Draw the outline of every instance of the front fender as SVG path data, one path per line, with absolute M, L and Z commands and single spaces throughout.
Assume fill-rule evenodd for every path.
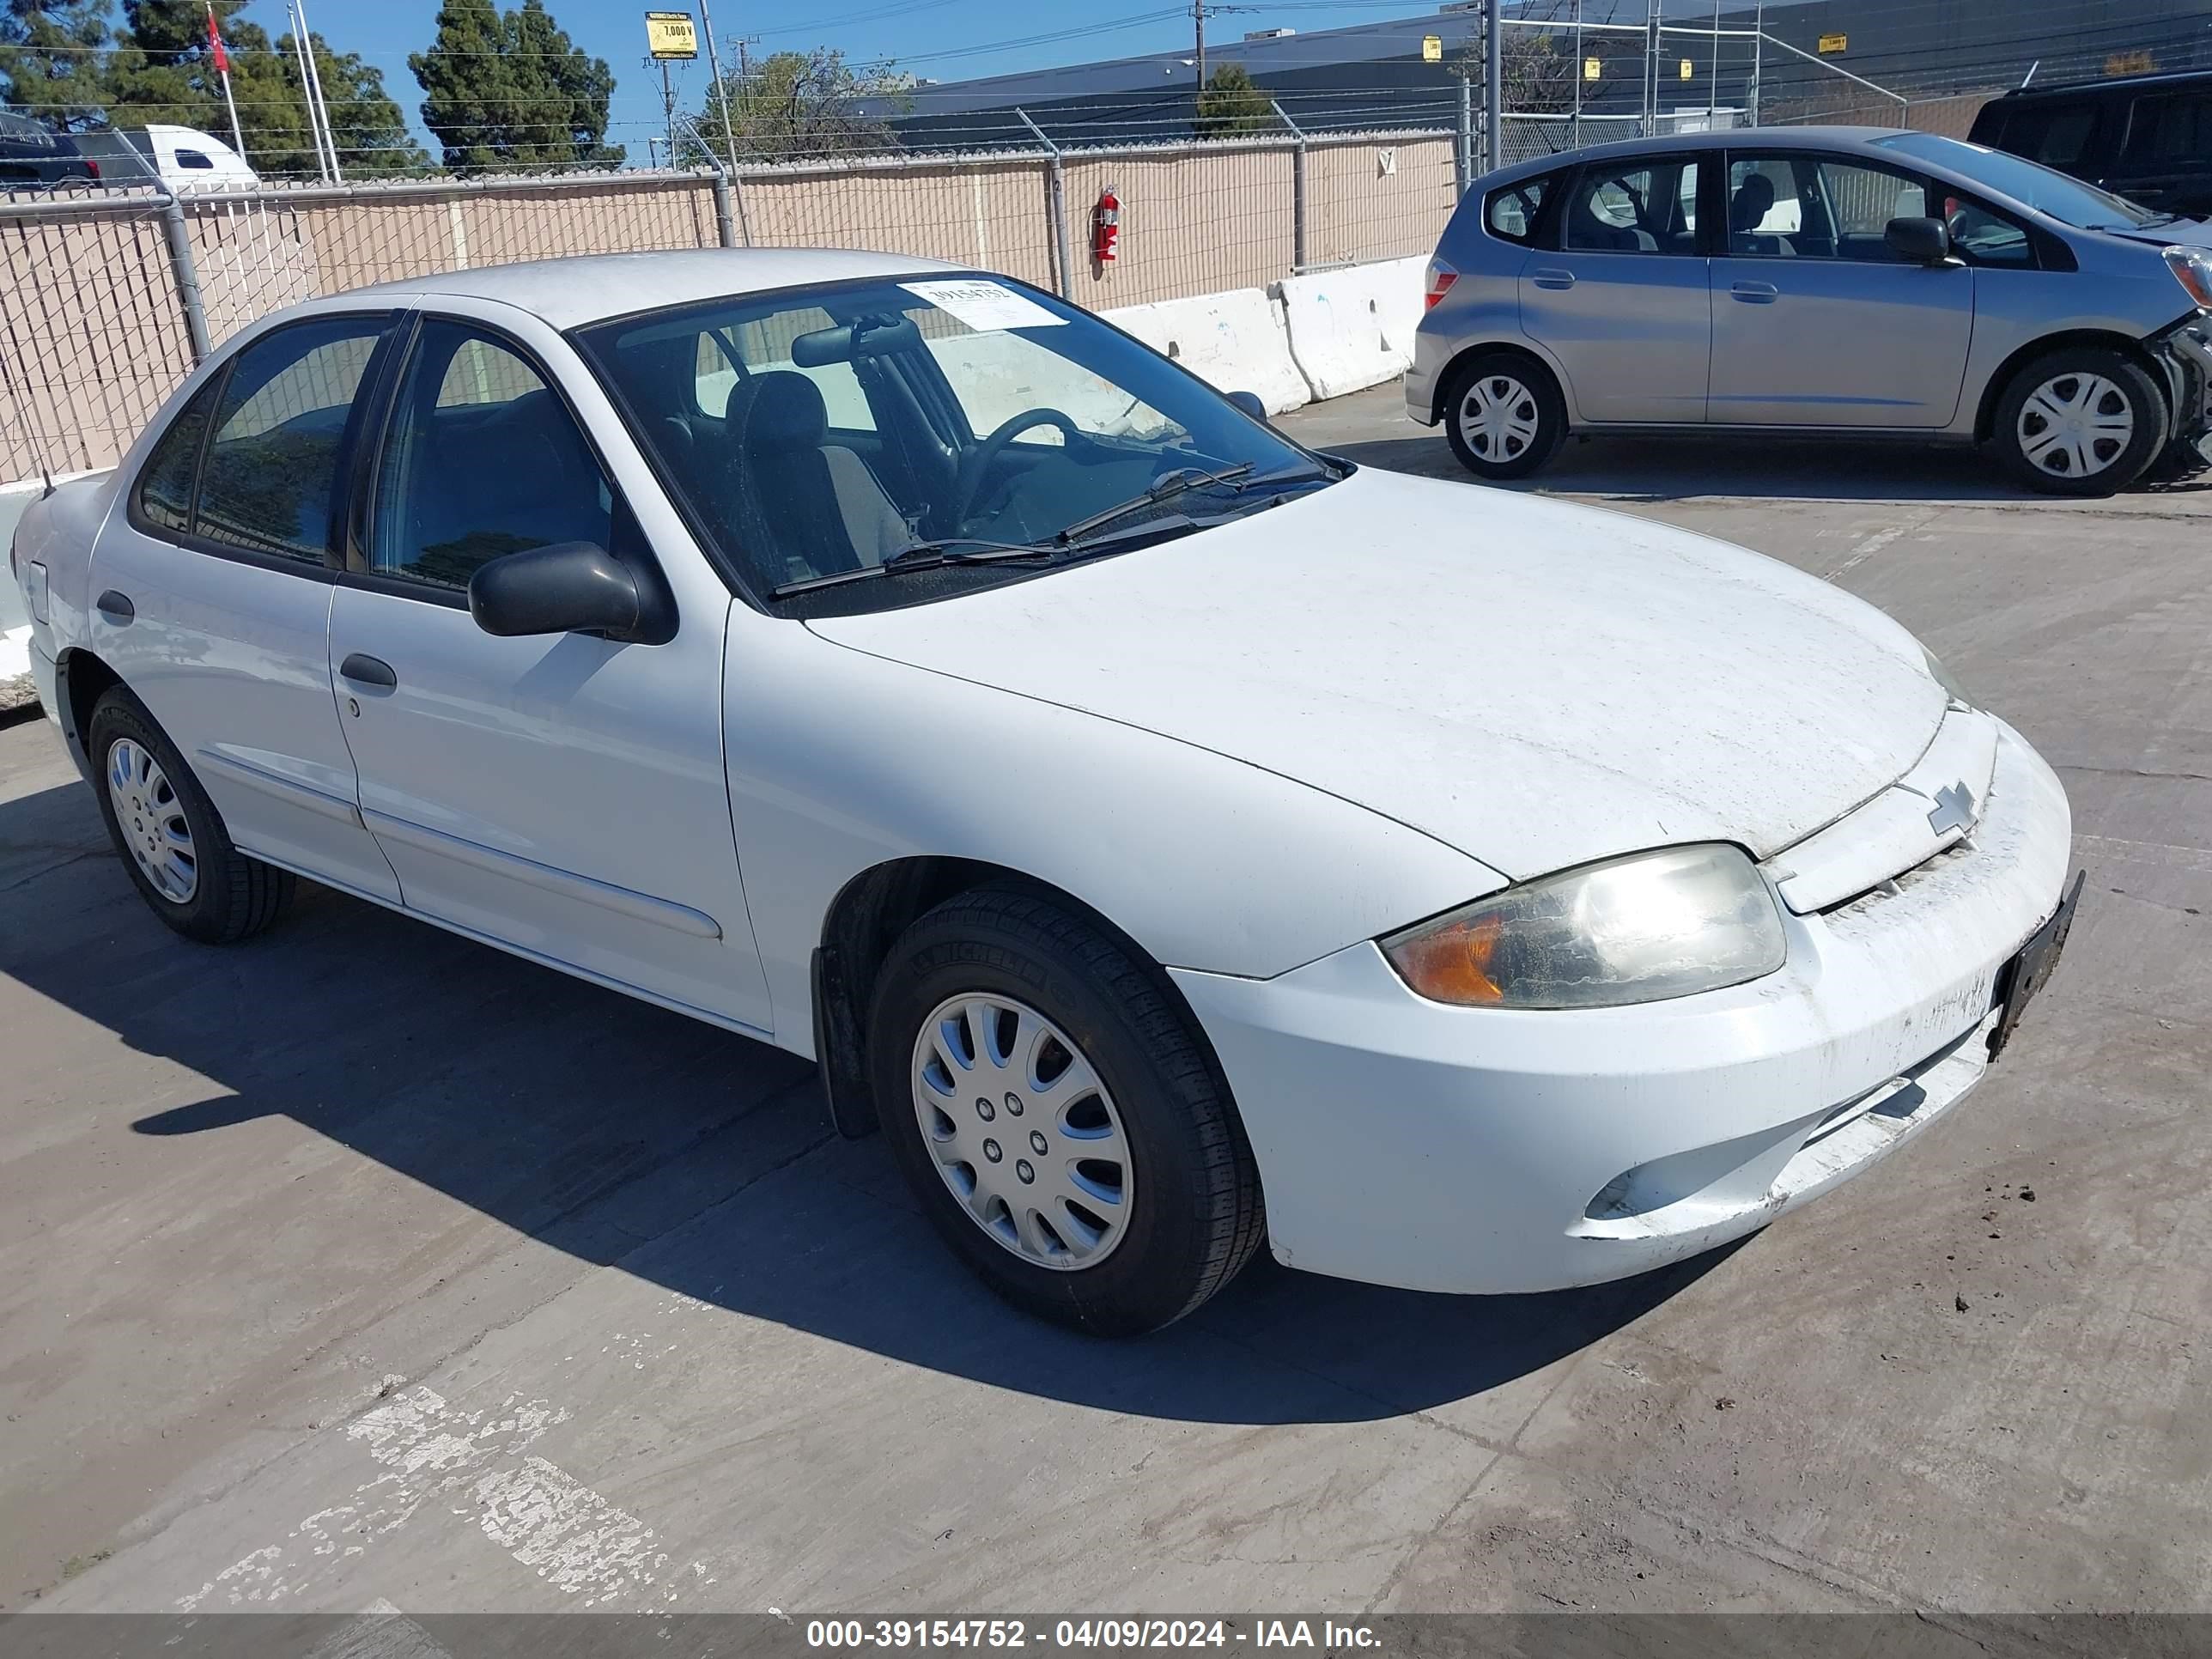
M 730 629 L 724 687 L 726 748 L 736 841 L 781 1045 L 811 1054 L 811 961 L 833 900 L 857 874 L 891 860 L 927 855 L 973 860 L 1018 871 L 1079 896 L 1166 966 L 1267 978 L 1504 886 L 1504 877 L 1438 841 L 1352 803 L 1214 752 L 1104 718 L 882 658 L 825 640 L 801 625 L 737 611 Z

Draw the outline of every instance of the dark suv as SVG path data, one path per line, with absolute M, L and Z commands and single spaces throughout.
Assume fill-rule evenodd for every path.
M 46 187 L 73 183 L 93 184 L 100 179 L 99 162 L 83 155 L 72 137 L 19 114 L 0 109 L 0 192 Z
M 2143 204 L 2185 218 L 2212 217 L 2212 71 L 2194 71 L 2014 90 L 1991 101 L 1978 112 L 1970 134 L 1971 141 L 2035 161 Z

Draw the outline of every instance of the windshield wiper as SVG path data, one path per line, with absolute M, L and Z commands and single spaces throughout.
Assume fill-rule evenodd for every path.
M 1007 543 L 973 538 L 949 538 L 912 544 L 879 563 L 787 582 L 770 589 L 770 598 L 781 598 L 864 580 L 963 565 L 1048 560 L 1057 550 L 1050 544 Z
M 1207 484 L 1227 485 L 1237 495 L 1261 487 L 1340 477 L 1344 472 L 1334 466 L 1303 463 L 1254 477 L 1252 463 L 1244 463 L 1216 471 L 1194 466 L 1181 468 L 1156 478 L 1144 494 L 1099 511 L 1064 528 L 1052 539 L 1060 545 L 1073 545 L 1104 524 Z
M 1156 477 L 1141 494 L 1100 510 L 1064 527 L 1052 539 L 1065 547 L 1081 540 L 1086 534 L 1128 514 L 1159 504 L 1205 484 L 1234 484 L 1254 471 L 1253 463 L 1245 462 L 1216 471 L 1192 465 L 1179 468 Z

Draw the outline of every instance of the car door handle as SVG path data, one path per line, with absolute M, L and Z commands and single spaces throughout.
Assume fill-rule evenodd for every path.
M 397 676 L 393 669 L 380 659 L 356 652 L 348 655 L 341 663 L 339 672 L 342 678 L 360 684 L 388 689 L 397 687 Z
M 1531 281 L 1539 288 L 1555 290 L 1565 290 L 1572 288 L 1577 281 L 1571 270 L 1558 268 L 1541 268 L 1532 273 Z
M 1758 282 L 1740 281 L 1733 283 L 1730 289 L 1731 298 L 1741 302 L 1754 304 L 1771 303 L 1778 295 L 1778 289 L 1772 284 Z
M 95 608 L 103 617 L 118 626 L 127 625 L 135 619 L 135 606 L 130 598 L 116 590 L 110 589 L 103 592 L 95 601 Z

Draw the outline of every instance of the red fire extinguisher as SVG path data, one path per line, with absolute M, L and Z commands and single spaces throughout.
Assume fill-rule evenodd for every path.
M 1109 184 L 1103 191 L 1094 209 L 1092 218 L 1093 241 L 1092 251 L 1094 261 L 1102 265 L 1116 258 L 1115 246 L 1120 233 L 1120 204 L 1113 186 Z

